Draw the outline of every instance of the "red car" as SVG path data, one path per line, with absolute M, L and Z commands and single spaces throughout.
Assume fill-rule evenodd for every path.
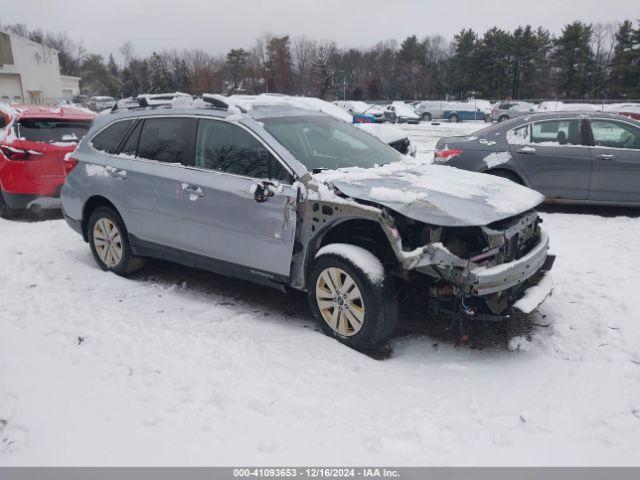
M 66 154 L 74 151 L 79 141 L 88 130 L 95 116 L 92 112 L 69 107 L 10 106 L 0 103 L 0 217 L 7 218 L 13 217 L 22 210 L 34 208 L 60 208 L 59 194 L 65 179 L 64 160 Z

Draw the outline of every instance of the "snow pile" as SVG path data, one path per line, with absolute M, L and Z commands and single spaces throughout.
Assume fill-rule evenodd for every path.
M 323 255 L 331 254 L 339 256 L 350 261 L 363 271 L 373 283 L 378 284 L 384 280 L 384 268 L 380 260 L 367 250 L 363 248 L 354 245 L 338 243 L 333 243 L 323 247 L 317 252 L 316 257 L 317 258 Z
M 427 198 L 428 194 L 425 192 L 418 193 L 413 191 L 394 189 L 383 187 L 372 187 L 370 191 L 370 197 L 375 200 L 383 202 L 402 203 L 412 203 Z

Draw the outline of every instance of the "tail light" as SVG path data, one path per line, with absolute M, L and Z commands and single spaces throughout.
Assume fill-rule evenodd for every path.
M 42 156 L 42 153 L 36 151 L 30 150 L 19 149 L 9 146 L 1 146 L 0 149 L 5 157 L 10 160 L 15 161 L 24 161 L 36 158 Z
M 68 176 L 74 168 L 78 165 L 79 161 L 78 159 L 69 156 L 64 159 L 64 170 L 65 176 Z
M 463 153 L 463 149 L 448 149 L 447 148 L 440 150 L 436 150 L 434 156 L 434 161 L 439 162 L 446 162 L 458 156 Z

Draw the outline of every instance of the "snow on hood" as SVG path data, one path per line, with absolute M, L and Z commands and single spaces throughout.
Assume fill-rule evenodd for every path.
M 391 104 L 395 107 L 396 112 L 395 112 L 398 117 L 419 118 L 413 109 L 407 104 L 399 101 L 396 101 Z
M 353 125 L 380 139 L 385 143 L 390 143 L 407 138 L 407 134 L 403 130 L 388 124 L 364 123 L 358 123 Z
M 525 212 L 542 203 L 544 196 L 532 190 L 505 179 L 489 175 L 466 171 L 446 166 L 432 165 L 408 161 L 401 161 L 370 169 L 356 167 L 344 169 L 324 171 L 313 176 L 316 180 L 333 186 L 349 197 L 382 205 L 413 219 L 434 225 L 445 226 L 475 226 L 484 225 Z

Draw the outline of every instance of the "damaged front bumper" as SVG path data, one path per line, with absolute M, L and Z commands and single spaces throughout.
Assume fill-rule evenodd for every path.
M 548 258 L 549 240 L 548 235 L 542 230 L 538 244 L 534 247 L 525 255 L 519 259 L 503 264 L 490 267 L 478 267 L 470 270 L 466 278 L 466 282 L 470 287 L 472 294 L 480 296 L 492 294 L 509 289 L 527 280 L 531 277 L 543 267 Z
M 556 257 L 549 254 L 549 236 L 541 229 L 538 243 L 522 257 L 505 263 L 493 266 L 481 266 L 460 258 L 452 253 L 440 243 L 435 243 L 425 247 L 422 255 L 413 256 L 408 268 L 433 277 L 437 276 L 456 287 L 458 296 L 465 298 L 475 298 L 483 300 L 495 314 L 502 313 L 508 306 L 529 314 L 550 295 L 554 284 L 548 272 L 552 267 Z

